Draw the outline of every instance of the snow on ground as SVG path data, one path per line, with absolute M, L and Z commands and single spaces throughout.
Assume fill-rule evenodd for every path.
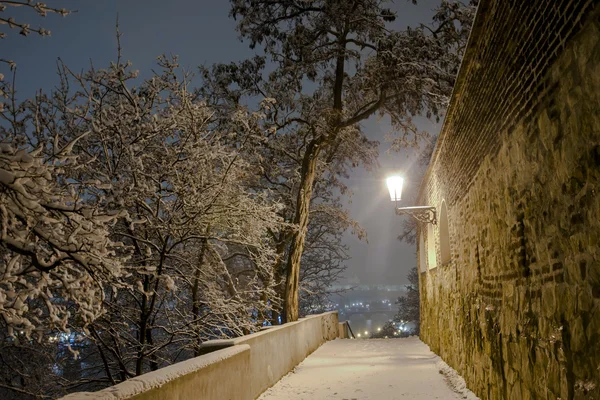
M 260 400 L 284 399 L 297 400 L 303 399 L 310 400 L 332 399 L 347 400 L 442 399 L 463 399 L 474 400 L 479 399 L 467 389 L 461 377 L 430 350 L 428 346 L 415 337 L 402 339 L 336 340 L 324 344 L 281 380 L 261 396 Z

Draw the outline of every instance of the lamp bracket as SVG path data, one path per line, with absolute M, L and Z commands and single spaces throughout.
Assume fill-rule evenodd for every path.
M 436 226 L 437 222 L 436 213 L 436 208 L 431 206 L 415 206 L 411 207 L 396 207 L 395 209 L 396 215 L 409 215 L 414 218 L 419 222 L 424 223 L 430 223 Z

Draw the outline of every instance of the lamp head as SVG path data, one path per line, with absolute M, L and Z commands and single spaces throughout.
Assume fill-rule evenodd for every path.
M 398 175 L 394 175 L 387 178 L 386 182 L 390 195 L 391 201 L 397 202 L 401 200 L 401 196 L 403 184 L 404 179 Z

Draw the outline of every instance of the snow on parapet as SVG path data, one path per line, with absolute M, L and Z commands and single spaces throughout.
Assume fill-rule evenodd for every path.
M 144 374 L 103 390 L 94 393 L 86 392 L 75 393 L 62 398 L 62 400 L 116 400 L 127 399 L 152 389 L 160 387 L 185 375 L 190 374 L 227 359 L 235 356 L 250 349 L 250 345 L 240 345 L 227 348 L 184 361 Z
M 318 318 L 322 318 L 327 315 L 332 314 L 337 314 L 337 311 L 330 311 L 319 314 L 308 315 L 294 322 L 290 322 L 280 325 L 269 326 L 268 329 L 262 329 L 258 332 L 231 339 L 218 339 L 206 341 L 201 344 L 201 348 L 210 348 L 215 347 L 220 348 L 224 348 L 241 344 L 260 336 L 271 333 L 276 330 L 289 329 L 295 325 L 307 320 Z

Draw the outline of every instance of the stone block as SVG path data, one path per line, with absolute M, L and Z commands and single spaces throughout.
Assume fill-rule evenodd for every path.
M 573 352 L 583 352 L 587 344 L 587 340 L 582 318 L 578 317 L 572 321 L 569 334 L 570 336 L 570 347 Z
M 545 285 L 542 289 L 542 307 L 543 311 L 542 313 L 543 317 L 548 318 L 555 314 L 556 309 L 555 288 L 554 283 Z
M 582 285 L 579 291 L 577 305 L 577 311 L 580 313 L 588 313 L 593 312 L 594 300 L 592 294 L 592 290 L 586 285 Z

